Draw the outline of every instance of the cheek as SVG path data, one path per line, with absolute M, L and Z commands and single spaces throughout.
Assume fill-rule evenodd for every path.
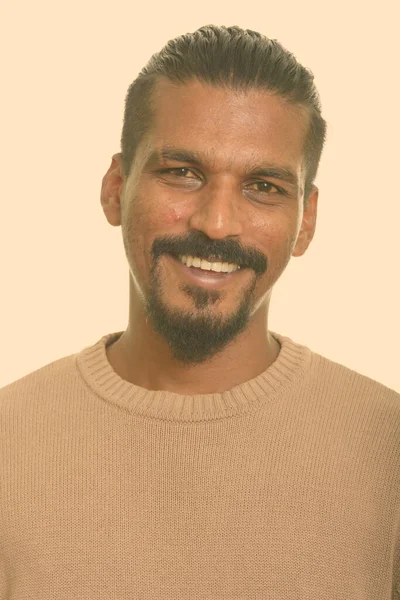
M 265 220 L 261 227 L 260 225 L 253 231 L 252 238 L 256 247 L 268 258 L 271 270 L 281 271 L 290 258 L 296 243 L 296 234 L 297 230 L 295 220 L 290 218 L 283 212 L 278 219 L 278 214 L 273 218 Z
M 167 200 L 166 202 L 162 204 L 158 203 L 153 205 L 151 210 L 149 213 L 149 222 L 153 231 L 162 230 L 167 230 L 174 226 L 175 224 L 180 222 L 184 218 L 183 211 L 172 205 L 172 202 Z
M 140 219 L 146 222 L 146 229 L 155 232 L 170 228 L 176 223 L 182 220 L 183 216 L 183 210 L 182 203 L 177 203 L 173 196 L 165 188 L 161 187 L 154 182 L 145 180 L 140 187 L 136 199 L 136 211 Z
M 151 193 L 147 190 L 138 194 L 132 203 L 129 218 L 130 227 L 128 228 L 131 245 L 137 256 L 143 255 L 144 257 L 148 256 L 149 250 L 154 240 L 173 231 L 176 224 L 184 219 L 184 215 L 179 207 L 173 204 L 172 199 L 167 196 L 160 198 Z
M 275 251 L 281 247 L 283 240 L 288 236 L 289 224 L 284 214 L 270 214 L 267 218 L 259 221 L 254 228 L 253 236 L 261 241 L 261 245 L 274 250 Z
M 172 205 L 172 202 L 167 202 L 165 209 L 161 213 L 162 224 L 168 227 L 173 225 L 178 222 L 182 220 L 183 216 L 183 211 Z

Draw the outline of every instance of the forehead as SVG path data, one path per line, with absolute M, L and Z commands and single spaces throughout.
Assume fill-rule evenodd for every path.
M 250 159 L 261 159 L 290 164 L 297 172 L 303 159 L 303 147 L 308 125 L 308 118 L 304 112 L 280 97 L 264 90 L 256 90 L 236 91 L 229 88 L 215 87 L 197 80 L 178 85 L 164 79 L 158 83 L 153 98 L 154 114 L 146 145 L 150 149 L 172 146 L 196 150 L 213 157 L 216 164 L 224 165 L 229 163 L 230 168 Z

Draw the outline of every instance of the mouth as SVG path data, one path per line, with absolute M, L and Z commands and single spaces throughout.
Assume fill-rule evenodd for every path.
M 188 267 L 181 262 L 179 258 L 173 255 L 168 255 L 168 258 L 181 276 L 186 278 L 187 281 L 202 287 L 209 289 L 217 289 L 225 286 L 237 281 L 239 277 L 242 277 L 244 272 L 249 270 L 243 267 L 235 271 L 228 273 L 210 271 L 195 267 Z

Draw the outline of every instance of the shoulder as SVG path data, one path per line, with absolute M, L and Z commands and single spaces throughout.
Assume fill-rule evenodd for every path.
M 352 402 L 367 410 L 381 411 L 390 414 L 400 420 L 400 393 L 388 387 L 382 383 L 370 377 L 322 355 L 312 351 L 308 376 L 309 381 L 320 393 L 332 395 L 338 403 L 342 401 Z
M 0 389 L 0 417 L 21 411 L 25 411 L 34 410 L 50 401 L 55 401 L 57 397 L 63 396 L 71 387 L 78 376 L 78 371 L 76 365 L 76 354 L 72 354 L 58 359 L 33 371 L 15 381 L 8 384 Z

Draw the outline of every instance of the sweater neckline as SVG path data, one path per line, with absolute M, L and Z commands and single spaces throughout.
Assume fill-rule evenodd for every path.
M 82 349 L 76 356 L 76 363 L 81 375 L 91 390 L 106 402 L 116 405 L 134 415 L 157 420 L 187 422 L 208 421 L 220 419 L 255 411 L 263 405 L 271 403 L 298 384 L 309 364 L 312 351 L 307 347 L 295 342 L 290 338 L 270 330 L 269 332 L 279 343 L 281 347 L 277 358 L 263 373 L 228 390 L 221 393 L 187 395 L 161 390 L 147 390 L 123 379 L 115 372 L 107 358 L 106 348 L 122 335 L 122 331 L 105 334 L 95 343 Z

